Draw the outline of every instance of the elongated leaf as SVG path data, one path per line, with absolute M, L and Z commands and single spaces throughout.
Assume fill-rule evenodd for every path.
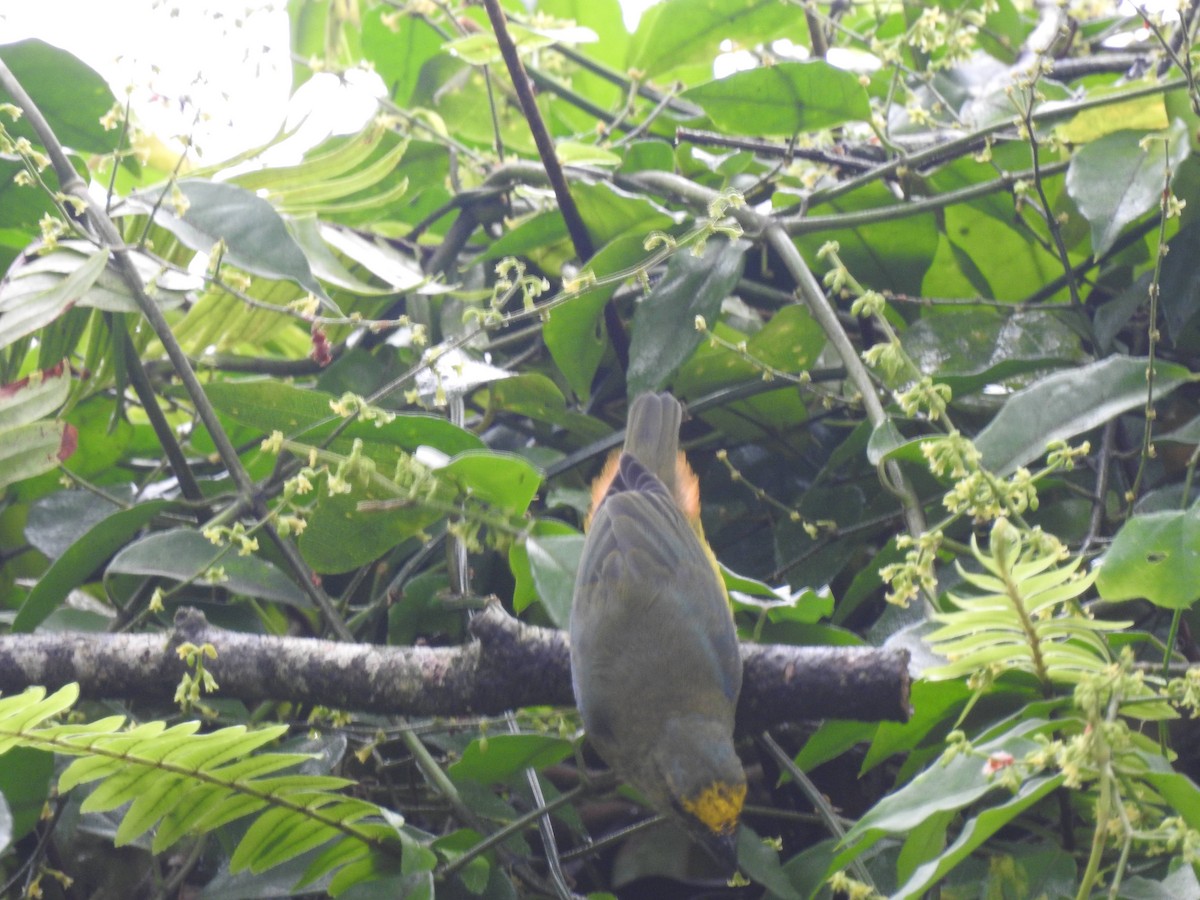
M 381 278 L 396 291 L 412 290 L 425 284 L 427 280 L 416 260 L 401 253 L 389 245 L 369 240 L 351 231 L 322 225 L 320 232 L 325 241 Z
M 666 274 L 636 309 L 632 333 L 628 379 L 629 396 L 661 388 L 703 340 L 703 334 L 695 329 L 695 316 L 702 316 L 710 324 L 714 322 L 722 304 L 741 274 L 748 242 L 714 240 L 709 243 L 702 257 L 696 257 L 686 250 L 671 257 Z
M 418 84 L 422 66 L 440 53 L 445 39 L 422 17 L 390 15 L 387 7 L 379 6 L 363 13 L 362 46 L 364 57 L 372 63 L 376 72 L 383 80 L 392 101 L 402 107 L 409 102 Z
M 1191 263 L 1200 245 L 1200 222 L 1193 221 L 1182 227 L 1169 243 L 1170 252 L 1162 262 L 1160 285 L 1160 306 L 1168 333 L 1173 341 L 1180 342 L 1195 326 L 1197 313 L 1200 308 L 1200 271 Z M 1126 320 L 1142 305 L 1148 302 L 1147 282 L 1137 282 L 1112 304 L 1124 302 Z
M 1165 131 L 1166 153 L 1160 141 L 1151 141 L 1149 147 L 1144 144 L 1145 132 L 1138 130 L 1119 131 L 1100 138 L 1079 149 L 1072 157 L 1066 177 L 1067 190 L 1091 225 L 1093 255 L 1099 257 L 1108 250 L 1125 227 L 1158 206 L 1165 186 L 1168 167 L 1173 173 L 1190 152 L 1187 125 L 1178 119 Z
M 998 784 L 985 774 L 977 755 L 960 755 L 944 765 L 937 761 L 906 785 L 885 797 L 861 818 L 846 835 L 844 842 L 851 850 L 841 853 L 835 865 L 841 866 L 864 848 L 855 846 L 865 841 L 867 847 L 885 834 L 903 834 L 918 826 L 931 815 L 964 808 L 998 788 Z M 1028 715 L 998 737 L 977 745 L 976 750 L 985 755 L 1000 751 L 1006 752 L 1017 758 L 1037 749 L 1039 745 L 1031 736 L 1056 727 L 1051 720 Z
M 513 591 L 513 608 L 516 613 L 520 613 L 539 598 L 538 589 L 534 581 L 528 549 L 530 540 L 539 540 L 552 536 L 575 536 L 582 542 L 582 534 L 564 522 L 551 518 L 538 518 L 529 527 L 524 541 L 515 541 L 509 549 L 508 560 L 515 583 Z M 572 570 L 572 590 L 574 574 Z
M 485 784 L 504 782 L 521 773 L 528 767 L 539 769 L 563 760 L 573 752 L 571 743 L 561 738 L 534 734 L 500 734 L 474 740 L 467 746 L 459 760 L 449 767 L 449 774 L 456 779 L 469 779 Z
M 0 851 L 13 840 L 18 840 L 33 830 L 37 826 L 49 795 L 50 780 L 54 770 L 55 757 L 51 753 L 24 747 L 15 747 L 5 752 L 0 770 Z
M 543 336 L 548 350 L 576 396 L 586 399 L 590 396 L 591 383 L 608 344 L 607 330 L 601 315 L 605 305 L 621 284 L 615 282 L 588 290 L 549 313 L 543 327 Z M 630 268 L 647 254 L 643 246 L 644 234 L 634 233 L 618 237 L 602 248 L 588 263 L 588 269 L 599 278 Z
M 97 280 L 107 264 L 109 251 L 101 250 L 81 259 L 77 267 L 64 278 L 52 278 L 48 286 L 31 296 L 13 293 L 20 290 L 20 281 L 6 280 L 0 290 L 0 349 L 5 347 L 51 323 L 82 298 Z
M 311 177 L 303 179 L 293 186 L 278 190 L 278 201 L 289 209 L 305 205 L 320 204 L 339 199 L 346 198 L 372 187 L 395 168 L 407 150 L 407 141 L 401 140 L 376 159 L 344 175 L 321 181 L 314 181 Z
M 1048 442 L 1070 438 L 1099 426 L 1116 416 L 1145 404 L 1148 395 L 1146 375 L 1149 363 L 1143 358 L 1113 356 L 1082 367 L 1053 374 L 1012 395 L 992 421 L 975 439 L 987 468 L 1004 476 L 1044 455 Z M 1188 368 L 1158 361 L 1155 365 L 1154 399 L 1158 400 L 1193 378 Z
M 16 616 L 12 626 L 14 632 L 31 632 L 65 600 L 70 591 L 84 583 L 92 573 L 154 517 L 172 505 L 167 501 L 150 501 L 126 510 L 115 511 L 94 525 L 62 554 L 40 578 Z
M 530 372 L 492 382 L 488 387 L 491 403 L 495 408 L 518 414 L 562 428 L 578 440 L 590 442 L 601 439 L 611 433 L 611 429 L 596 419 L 569 409 L 562 391 L 551 379 L 537 372 Z
M 140 312 L 139 304 L 124 281 L 113 268 L 93 261 L 99 255 L 92 245 L 80 240 L 63 240 L 52 251 L 33 256 L 26 255 L 10 271 L 0 286 L 0 326 L 9 323 L 23 327 L 24 317 L 49 316 L 56 296 L 67 301 L 60 313 L 73 306 L 84 306 L 112 312 Z M 150 298 L 163 310 L 182 306 L 190 293 L 203 287 L 203 280 L 199 276 L 170 269 L 144 252 L 130 250 L 128 255 Z M 100 270 L 94 277 L 88 272 L 78 275 L 85 265 L 95 265 Z
M 804 62 L 792 62 L 738 72 L 685 91 L 681 98 L 696 103 L 723 130 L 739 134 L 768 135 L 789 135 L 832 127 L 853 120 L 867 120 L 871 113 L 866 91 L 854 73 L 831 65 L 822 59 Z
M 221 550 L 197 532 L 186 529 L 177 529 L 151 535 L 121 551 L 108 566 L 108 573 L 164 577 L 183 582 L 201 580 L 210 567 L 218 566 L 224 570 L 224 579 L 217 584 L 233 593 L 305 607 L 312 604 L 306 595 L 271 562 L 252 556 L 239 556 L 236 547 L 220 556 Z
M 576 26 L 556 28 L 529 28 L 513 24 L 509 26 L 514 44 L 519 53 L 527 55 L 537 50 L 560 43 L 567 44 L 589 43 L 597 40 L 597 34 L 589 28 Z M 492 31 L 477 31 L 445 43 L 445 49 L 473 65 L 484 65 L 499 61 L 501 57 L 496 37 Z
M 170 203 L 157 204 L 158 195 L 147 193 L 134 198 L 147 212 L 156 207 L 155 220 L 191 249 L 203 253 L 210 253 L 220 240 L 226 245 L 225 260 L 248 272 L 270 279 L 290 280 L 316 296 L 327 299 L 324 290 L 314 277 L 305 255 L 288 231 L 281 216 L 268 201 L 232 184 L 195 180 L 183 180 L 177 184 L 189 204 L 182 216 L 175 213 Z
M 1066 776 L 1059 775 L 1035 778 L 1025 782 L 1017 792 L 1004 802 L 989 808 L 967 820 L 957 838 L 945 851 L 916 869 L 909 880 L 893 894 L 894 899 L 918 897 L 1000 829 L 1062 784 Z
M 331 285 L 357 294 L 370 296 L 392 293 L 392 288 L 373 285 L 359 278 L 347 269 L 321 236 L 321 226 L 315 215 L 292 217 L 288 223 L 289 229 L 303 250 L 315 275 Z
M 578 534 L 551 535 L 528 538 L 526 545 L 531 573 L 538 597 L 547 613 L 558 628 L 566 628 L 569 618 L 575 579 L 583 547 L 583 536 Z

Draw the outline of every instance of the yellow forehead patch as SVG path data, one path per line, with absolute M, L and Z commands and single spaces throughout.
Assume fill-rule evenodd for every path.
M 736 827 L 743 806 L 746 793 L 746 784 L 731 785 L 721 782 L 714 782 L 691 798 L 684 798 L 681 804 L 684 810 L 695 817 L 714 833 L 721 834 L 731 834 Z

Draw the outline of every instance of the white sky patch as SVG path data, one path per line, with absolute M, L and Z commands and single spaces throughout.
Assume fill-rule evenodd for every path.
M 357 130 L 375 111 L 374 95 L 383 85 L 367 73 L 348 73 L 345 84 L 332 74 L 313 77 L 289 104 L 292 75 L 286 3 L 281 0 L 104 0 L 16 0 L 0 3 L 0 40 L 7 43 L 35 37 L 71 52 L 98 71 L 110 83 L 119 99 L 129 87 L 134 114 L 143 128 L 164 140 L 190 135 L 204 162 L 216 162 L 270 140 L 287 121 L 292 127 L 307 116 L 299 135 L 272 162 L 294 162 L 302 151 L 330 133 Z

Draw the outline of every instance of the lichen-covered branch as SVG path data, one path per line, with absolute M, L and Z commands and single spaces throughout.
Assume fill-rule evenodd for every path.
M 199 611 L 185 607 L 177 612 L 174 629 L 167 634 L 102 634 L 62 632 L 0 636 L 0 693 L 12 694 L 34 684 L 52 688 L 78 681 L 85 696 L 169 703 L 186 667 L 175 652 L 180 643 L 211 644 L 219 655 L 205 665 L 219 683 L 219 696 L 247 701 L 282 700 L 356 711 L 415 716 L 461 716 L 497 713 L 524 706 L 573 704 L 567 637 L 562 631 L 523 624 L 494 604 L 475 616 L 470 626 L 474 641 L 457 647 L 395 647 L 300 638 L 251 635 L 213 627 Z M 759 730 L 773 723 L 829 718 L 905 720 L 909 713 L 908 654 L 871 648 L 800 647 L 745 644 L 742 649 L 746 673 L 739 711 L 739 727 Z

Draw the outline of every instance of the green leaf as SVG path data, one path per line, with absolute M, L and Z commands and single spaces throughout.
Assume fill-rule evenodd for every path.
M 1055 364 L 1074 365 L 1084 361 L 1085 355 L 1078 332 L 1065 321 L 1063 315 L 1040 310 L 1016 311 L 1007 316 L 988 310 L 959 310 L 952 314 L 927 316 L 914 323 L 902 335 L 902 346 L 922 371 L 949 386 L 956 398 L 1029 371 L 1043 371 Z
M 472 829 L 461 828 L 434 841 L 431 845 L 440 858 L 451 864 L 465 855 L 484 837 Z M 478 896 L 484 892 L 492 875 L 493 868 L 486 856 L 475 856 L 455 872 L 457 877 L 470 894 Z
M 118 133 L 106 130 L 100 121 L 114 106 L 116 99 L 104 78 L 73 54 L 36 38 L 0 46 L 0 57 L 37 105 L 61 143 L 72 149 L 98 154 L 111 153 L 116 147 Z M 37 145 L 42 145 L 25 116 L 14 122 L 6 117 L 5 128 L 13 140 L 24 136 Z M 0 88 L 0 102 L 12 102 L 12 98 Z
M 343 420 L 331 410 L 330 403 L 337 399 L 333 395 L 277 381 L 215 382 L 205 386 L 205 393 L 218 411 L 240 423 L 261 430 L 264 434 L 278 429 L 287 437 L 316 445 L 325 440 Z M 393 421 L 383 424 L 361 421 L 352 422 L 341 435 L 341 442 L 347 447 L 354 438 L 362 439 L 369 455 L 379 461 L 371 446 L 385 445 L 411 452 L 421 445 L 428 445 L 450 455 L 473 449 L 484 449 L 484 444 L 477 436 L 436 415 L 398 414 Z
M 990 808 L 967 820 L 955 841 L 940 855 L 917 868 L 910 879 L 891 896 L 898 899 L 918 897 L 1004 826 L 1059 787 L 1065 781 L 1065 775 L 1060 774 L 1054 776 L 1034 778 L 1023 783 L 1018 791 L 1004 802 Z M 973 760 L 978 768 L 978 760 Z
M 1096 582 L 1101 598 L 1114 601 L 1144 598 L 1158 606 L 1170 609 L 1187 609 L 1200 595 L 1200 509 L 1194 506 L 1186 510 L 1167 511 L 1135 516 L 1123 525 L 1103 559 Z
M 561 391 L 552 380 L 537 372 L 529 372 L 496 381 L 488 386 L 492 405 L 500 409 L 563 428 L 579 440 L 590 442 L 601 439 L 611 434 L 611 429 L 597 419 L 569 409 Z
M 421 534 L 444 515 L 443 511 L 414 501 L 413 505 L 361 511 L 358 504 L 366 502 L 389 502 L 397 500 L 395 492 L 385 490 L 373 482 L 365 487 L 355 484 L 351 493 L 330 496 L 323 483 L 316 489 L 320 492 L 317 504 L 299 541 L 299 548 L 306 561 L 319 573 L 326 574 L 346 572 L 372 562 L 408 538 Z
M 1184 897 L 1193 900 L 1200 897 L 1200 884 L 1193 866 L 1183 865 L 1176 869 L 1160 881 L 1156 881 L 1140 876 L 1129 878 L 1122 882 L 1121 889 L 1123 900 L 1179 900 Z
M 54 469 L 75 451 L 77 433 L 74 427 L 60 422 L 35 422 L 0 432 L 0 491 L 10 485 Z
M 1135 130 L 1141 133 L 1166 129 L 1170 125 L 1165 101 L 1169 96 L 1145 97 L 1085 109 L 1054 129 L 1065 142 L 1082 145 L 1123 130 Z M 1095 87 L 1089 91 L 1089 98 L 1098 98 L 1121 88 L 1117 84 Z
M 994 752 L 1006 752 L 1019 759 L 1040 746 L 1031 736 L 1057 727 L 1054 721 L 1028 715 L 997 737 L 978 744 L 976 754 L 959 755 L 944 765 L 938 760 L 906 785 L 883 798 L 850 829 L 843 842 L 850 849 L 841 853 L 837 864 L 842 865 L 862 850 L 857 845 L 865 841 L 868 847 L 884 834 L 903 834 L 918 826 L 928 817 L 937 813 L 962 809 L 1001 787 L 997 782 L 986 775 L 979 760 L 979 754 L 986 756 Z
M 915 295 L 922 295 L 922 284 L 933 263 L 939 244 L 938 224 L 932 216 L 904 218 L 902 228 L 892 221 L 872 221 L 841 227 L 835 221 L 815 232 L 811 231 L 798 237 L 796 243 L 814 264 L 817 272 L 825 271 L 826 263 L 815 260 L 820 247 L 828 241 L 837 241 L 840 258 L 861 283 L 875 289 Z M 885 185 L 875 182 L 809 210 L 810 216 L 851 214 L 895 207 L 895 197 Z
M 439 475 L 453 479 L 466 494 L 516 515 L 522 515 L 537 492 L 542 480 L 541 472 L 521 456 L 490 450 L 471 450 L 457 455 L 438 471 Z
M 818 591 L 806 587 L 793 594 L 788 587 L 773 588 L 760 581 L 734 573 L 723 564 L 718 563 L 720 571 L 734 609 L 751 611 L 756 617 L 765 613 L 769 622 L 793 622 L 811 624 L 829 616 L 834 606 L 834 598 L 826 586 Z
M 1175 771 L 1162 755 L 1142 751 L 1138 755 L 1149 771 L 1141 776 L 1159 792 L 1167 802 L 1184 820 L 1190 829 L 1200 829 L 1200 789 L 1192 779 L 1183 773 Z
M 638 305 L 634 314 L 627 381 L 628 396 L 661 389 L 703 340 L 703 334 L 695 329 L 695 317 L 702 316 L 708 323 L 715 321 L 723 302 L 741 276 L 748 241 L 709 240 L 703 256 L 697 257 L 688 252 L 678 252 L 671 257 L 664 277 Z
M 514 578 L 513 603 L 514 612 L 519 614 L 539 598 L 538 588 L 533 575 L 530 558 L 527 548 L 530 541 L 555 536 L 577 536 L 582 541 L 582 534 L 564 522 L 550 518 L 538 518 L 529 526 L 525 541 L 514 541 L 509 550 L 509 566 Z M 574 579 L 574 571 L 570 576 Z
M 794 9 L 773 0 L 667 0 L 650 7 L 643 15 L 631 42 L 627 65 L 621 69 L 638 69 L 644 76 L 658 78 L 667 73 L 685 66 L 703 64 L 711 74 L 711 62 L 723 40 L 753 44 L 766 43 L 775 37 L 789 36 L 794 40 L 805 40 L 796 34 L 797 20 Z
M 97 280 L 108 263 L 108 250 L 104 249 L 78 259 L 75 267 L 65 278 L 51 277 L 45 287 L 40 281 L 35 289 L 37 293 L 30 296 L 25 283 L 19 278 L 8 278 L 0 288 L 0 349 L 5 347 L 53 322 L 69 308 L 82 299 Z
M 560 162 L 565 165 L 586 165 L 615 168 L 621 164 L 623 157 L 594 144 L 577 141 L 564 140 L 556 143 L 555 153 Z
M 589 233 L 597 245 L 603 245 L 623 235 L 634 234 L 644 237 L 654 231 L 667 231 L 678 225 L 684 218 L 677 213 L 673 213 L 648 197 L 623 190 L 602 181 L 592 183 L 584 181 L 572 185 L 571 191 Z
M 458 761 L 449 767 L 448 772 L 455 779 L 469 779 L 485 784 L 504 782 L 528 768 L 540 769 L 563 760 L 572 754 L 573 746 L 570 741 L 546 735 L 526 734 L 498 734 L 476 739 L 469 744 Z
M 1113 356 L 1088 365 L 1053 374 L 1012 395 L 992 421 L 975 439 L 986 467 L 1004 476 L 1042 456 L 1051 441 L 1068 439 L 1099 426 L 1116 416 L 1145 404 L 1148 394 L 1146 377 L 1149 361 L 1143 358 Z M 1178 364 L 1155 362 L 1154 399 L 1159 400 L 1181 385 L 1193 380 L 1189 369 Z
M 585 400 L 590 396 L 591 384 L 608 344 L 608 337 L 602 314 L 605 305 L 620 286 L 619 281 L 589 289 L 548 313 L 542 332 L 548 350 L 576 396 Z M 644 234 L 631 233 L 617 237 L 604 246 L 588 263 L 587 268 L 600 279 L 629 268 L 645 257 Z
M 13 632 L 31 632 L 65 601 L 70 591 L 81 585 L 111 556 L 154 517 L 172 505 L 167 501 L 149 501 L 130 508 L 113 512 L 94 524 L 60 556 L 38 580 L 13 622 Z
M 8 750 L 0 760 L 0 852 L 14 840 L 18 840 L 31 832 L 39 822 L 50 792 L 50 781 L 54 771 L 54 754 L 41 750 L 18 746 Z
M 718 127 L 730 133 L 760 135 L 789 135 L 828 128 L 850 121 L 867 120 L 870 116 L 870 107 L 866 91 L 854 73 L 834 66 L 821 59 L 803 62 L 789 62 L 741 71 L 690 89 L 682 94 L 682 99 L 698 104 Z
M 200 534 L 188 529 L 176 529 L 153 534 L 128 546 L 114 557 L 107 570 L 109 575 L 120 574 L 163 577 L 182 582 L 204 582 L 204 574 L 212 567 L 221 567 L 227 576 L 216 585 L 233 593 L 308 608 L 312 603 L 293 582 L 271 563 L 254 556 L 239 556 L 237 547 L 223 548 L 215 546 Z
M 779 851 L 747 825 L 743 825 L 739 830 L 737 845 L 737 858 L 739 870 L 747 875 L 757 885 L 766 888 L 768 896 L 775 900 L 803 900 L 804 895 L 791 882 L 779 859 Z
M 1063 262 L 1040 241 L 1030 239 L 1027 234 L 1012 227 L 1011 221 L 1005 221 L 964 203 L 946 207 L 943 216 L 945 233 L 961 267 L 970 269 L 970 280 L 976 288 L 965 297 L 986 286 L 985 295 L 997 300 L 1010 301 L 1020 300 L 1039 290 L 1062 274 Z M 928 270 L 928 276 L 917 293 L 929 296 L 943 296 L 937 284 L 937 276 L 944 276 L 948 266 L 942 265 Z M 905 221 L 905 229 L 922 221 L 934 226 L 932 217 Z M 894 231 L 904 231 L 889 223 L 882 224 Z M 1065 289 L 1058 296 L 1066 298 Z
M 428 280 L 420 269 L 419 262 L 410 255 L 403 253 L 384 241 L 365 237 L 352 230 L 325 226 L 320 229 L 322 238 L 329 244 L 355 262 L 360 264 L 387 284 L 396 292 L 413 290 L 425 286 Z
M 289 232 L 281 216 L 268 201 L 233 184 L 187 179 L 177 182 L 189 205 L 182 216 L 176 214 L 170 202 L 158 203 L 161 188 L 138 195 L 137 199 L 147 212 L 154 210 L 155 222 L 174 234 L 184 245 L 200 253 L 210 253 L 221 240 L 226 246 L 224 260 L 250 273 L 272 280 L 290 280 L 316 296 L 327 299 L 324 290 L 314 277 L 304 253 Z
M 111 266 L 106 266 L 108 250 L 97 251 L 84 241 L 64 240 L 55 249 L 39 255 L 25 256 L 11 268 L 0 289 L 0 346 L 32 333 L 56 320 L 74 307 L 89 307 L 112 312 L 140 312 L 140 307 L 125 283 Z M 168 269 L 145 253 L 130 250 L 129 256 L 149 295 L 162 310 L 183 305 L 189 293 L 204 283 L 198 276 Z
M 870 723 L 847 719 L 833 719 L 823 722 L 808 739 L 795 758 L 796 765 L 803 771 L 807 772 L 822 764 L 838 757 L 859 744 L 869 740 L 880 726 L 876 723 Z
M 572 44 L 597 41 L 597 35 L 591 29 L 574 26 L 559 28 L 531 28 L 509 23 L 510 35 L 519 54 L 526 55 L 558 43 Z M 496 36 L 490 31 L 478 31 L 447 41 L 445 49 L 472 65 L 483 66 L 502 60 Z
M 748 334 L 732 327 L 724 321 L 708 325 L 715 335 L 735 346 L 745 341 L 747 356 L 781 371 L 799 375 L 814 365 L 826 343 L 825 333 L 802 305 L 792 303 L 775 312 L 765 326 Z M 757 441 L 788 432 L 807 421 L 808 413 L 801 395 L 780 381 L 781 388 L 712 408 L 701 414 L 704 421 L 733 441 Z M 719 389 L 762 379 L 762 370 L 739 352 L 705 341 L 700 344 L 671 380 L 672 390 L 680 397 L 692 400 Z
M 1162 260 L 1160 284 L 1160 305 L 1168 333 L 1177 345 L 1190 333 L 1195 326 L 1197 312 L 1200 308 L 1200 272 L 1191 261 L 1200 243 L 1200 221 L 1194 220 L 1185 225 L 1169 242 L 1170 253 Z M 1148 295 L 1145 285 L 1139 285 L 1141 290 L 1128 290 L 1129 316 L 1143 304 L 1147 302 Z
M 350 272 L 322 237 L 321 226 L 314 213 L 301 216 L 293 217 L 288 223 L 289 229 L 308 259 L 314 275 L 335 287 L 365 296 L 374 296 L 394 293 L 393 287 L 376 286 L 362 280 Z
M 377 6 L 364 13 L 362 28 L 363 57 L 372 63 L 375 71 L 382 79 L 392 101 L 403 108 L 409 103 L 417 86 L 422 66 L 442 51 L 443 38 L 423 17 L 402 15 L 384 6 Z
M 1187 125 L 1177 118 L 1163 135 L 1166 141 L 1166 153 L 1156 135 L 1148 141 L 1145 131 L 1126 130 L 1107 135 L 1082 147 L 1072 156 L 1066 176 L 1067 190 L 1091 226 L 1093 255 L 1098 258 L 1108 250 L 1125 227 L 1159 206 L 1164 188 L 1166 170 L 1175 171 L 1190 152 Z
M 880 723 L 862 763 L 860 774 L 864 774 L 897 753 L 912 750 L 928 737 L 938 727 L 947 727 L 947 721 L 953 721 L 951 714 L 965 704 L 972 693 L 963 682 L 955 681 L 933 682 L 921 679 L 913 682 L 910 700 L 913 711 L 912 717 L 906 723 L 888 722 Z
M 576 576 L 583 548 L 584 537 L 577 533 L 555 535 L 529 536 L 525 543 L 532 578 L 538 597 L 551 620 L 558 628 L 566 628 L 568 624 Z
M 71 385 L 71 375 L 64 365 L 59 365 L 53 369 L 40 372 L 37 378 L 26 377 L 16 382 L 0 386 L 0 433 L 17 426 L 32 423 L 57 410 L 67 399 Z

